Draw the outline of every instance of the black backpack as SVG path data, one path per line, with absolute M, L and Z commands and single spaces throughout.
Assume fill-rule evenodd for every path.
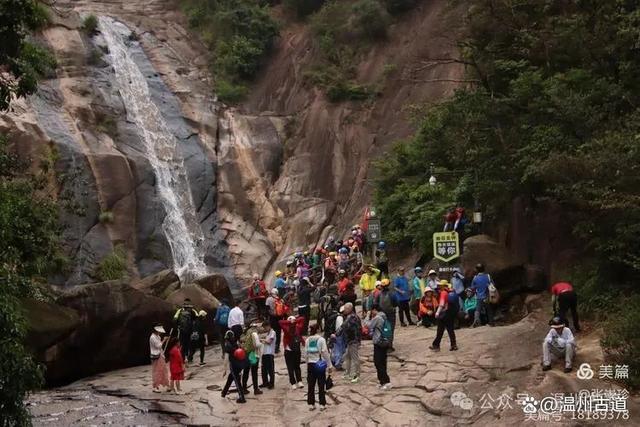
M 301 351 L 301 339 L 300 334 L 299 336 L 297 332 L 297 328 L 296 324 L 292 324 L 291 327 L 292 331 L 291 332 L 291 340 L 289 344 L 289 347 L 291 351 L 297 352 Z
M 184 331 L 192 331 L 195 317 L 195 313 L 193 309 L 186 309 L 182 308 L 177 321 L 179 330 Z
M 326 313 L 325 318 L 325 336 L 328 336 L 334 333 L 335 333 L 336 327 L 336 321 L 339 314 L 338 312 L 332 309 Z

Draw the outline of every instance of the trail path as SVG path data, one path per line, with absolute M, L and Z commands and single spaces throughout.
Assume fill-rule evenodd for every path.
M 248 395 L 248 404 L 237 405 L 233 394 L 223 399 L 219 393 L 224 379 L 219 347 L 210 347 L 204 367 L 195 366 L 188 370 L 188 380 L 183 383 L 184 396 L 151 393 L 149 367 L 143 366 L 108 373 L 80 381 L 65 387 L 34 394 L 30 400 L 35 426 L 90 425 L 201 425 L 340 426 L 506 425 L 521 423 L 526 420 L 521 407 L 513 401 L 505 407 L 498 409 L 500 395 L 515 399 L 518 393 L 527 393 L 538 398 L 558 393 L 574 393 L 582 389 L 611 389 L 619 386 L 596 379 L 579 380 L 575 371 L 565 375 L 557 363 L 550 372 L 542 372 L 540 365 L 540 345 L 547 330 L 545 323 L 546 312 L 538 309 L 513 325 L 457 330 L 460 351 L 448 352 L 448 338 L 443 340 L 441 353 L 432 353 L 428 347 L 435 334 L 435 328 L 398 327 L 396 338 L 396 351 L 389 358 L 389 370 L 394 389 L 384 392 L 377 389 L 371 342 L 364 342 L 360 352 L 363 358 L 361 382 L 355 385 L 345 383 L 339 374 L 334 374 L 336 385 L 328 394 L 329 409 L 325 412 L 310 412 L 306 404 L 306 389 L 290 391 L 282 355 L 276 356 L 276 388 L 256 397 Z M 596 331 L 579 336 L 578 365 L 587 361 L 596 369 L 603 362 Z M 632 396 L 628 401 L 631 417 L 629 421 L 618 420 L 614 423 L 631 425 L 640 415 L 640 400 Z M 450 396 L 461 391 L 474 402 L 469 410 L 452 405 Z M 566 424 L 576 425 L 576 421 L 565 419 Z

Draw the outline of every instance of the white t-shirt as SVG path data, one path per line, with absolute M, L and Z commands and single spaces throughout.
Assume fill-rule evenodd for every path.
M 265 338 L 265 342 L 263 342 L 262 347 L 262 354 L 265 355 L 274 355 L 275 351 L 276 336 L 276 332 L 272 329 L 271 329 Z
M 255 351 L 257 356 L 260 357 L 262 353 L 263 349 L 263 345 L 257 332 L 253 332 L 252 335 L 254 342 Z
M 330 357 L 328 349 L 325 338 L 319 335 L 315 335 L 306 339 L 305 345 L 306 355 L 306 359 L 307 363 L 314 363 L 321 359 L 325 361 L 330 365 Z M 314 351 L 311 351 L 312 347 Z
M 162 339 L 157 334 L 153 333 L 152 333 L 149 339 L 150 349 L 150 355 L 153 356 L 159 356 L 162 352 Z
M 237 306 L 230 310 L 228 317 L 228 327 L 231 328 L 236 325 L 240 325 L 244 328 L 244 315 L 241 309 Z

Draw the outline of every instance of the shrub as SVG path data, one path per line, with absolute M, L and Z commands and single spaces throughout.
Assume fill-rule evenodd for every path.
M 216 60 L 216 68 L 226 75 L 231 76 L 237 76 L 242 79 L 249 79 L 255 75 L 259 67 L 260 60 L 262 53 L 262 48 L 258 42 L 249 39 L 240 35 L 236 35 L 228 41 L 220 41 L 217 45 L 215 54 Z
M 104 257 L 100 262 L 96 270 L 96 276 L 100 281 L 117 280 L 124 279 L 127 275 L 127 256 L 125 247 L 122 245 L 116 245 L 111 253 Z
M 103 133 L 115 138 L 118 133 L 117 121 L 114 117 L 100 110 L 94 110 L 95 124 L 96 130 Z
M 388 12 L 392 14 L 396 14 L 404 12 L 409 10 L 413 8 L 417 2 L 417 0 L 384 0 L 384 3 Z
M 387 28 L 390 22 L 390 19 L 386 11 L 380 3 L 376 0 L 361 0 L 353 6 L 354 19 L 361 33 L 368 39 L 377 39 L 384 38 L 387 33 Z
M 83 19 L 83 23 L 82 28 L 89 36 L 92 36 L 98 32 L 98 20 L 96 16 L 92 14 L 90 14 Z
M 112 212 L 110 211 L 102 211 L 99 215 L 98 219 L 100 223 L 104 224 L 111 223 L 113 222 L 114 216 Z
M 327 97 L 332 102 L 338 102 L 350 100 L 359 101 L 369 99 L 375 95 L 375 91 L 366 86 L 351 82 L 339 81 L 332 84 L 327 87 Z
M 298 18 L 303 18 L 317 11 L 322 7 L 326 0 L 285 0 L 284 4 L 287 9 L 295 13 Z
M 102 58 L 103 58 L 103 54 L 101 50 L 97 48 L 92 48 L 89 53 L 89 55 L 87 58 L 87 64 L 91 66 L 97 66 L 103 63 Z
M 235 84 L 223 78 L 217 78 L 215 86 L 215 90 L 219 100 L 223 102 L 230 103 L 235 103 L 240 101 L 245 98 L 248 92 L 248 88 L 241 84 Z

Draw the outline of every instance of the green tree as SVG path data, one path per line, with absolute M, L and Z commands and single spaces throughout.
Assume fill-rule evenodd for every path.
M 34 177 L 26 175 L 26 165 L 8 150 L 6 140 L 3 136 L 0 140 L 0 239 L 3 243 L 0 247 L 0 376 L 2 383 L 0 390 L 0 411 L 2 415 L 0 425 L 7 426 L 29 424 L 29 416 L 23 405 L 25 394 L 40 385 L 42 380 L 42 373 L 22 344 L 26 333 L 26 324 L 20 305 L 20 299 L 32 295 L 35 282 L 43 282 L 45 277 L 51 272 L 59 269 L 62 263 L 58 245 L 59 241 L 58 213 L 54 204 L 41 194 L 42 181 Z
M 34 0 L 3 0 L 0 4 L 0 111 L 9 109 L 12 97 L 21 97 L 31 94 L 36 90 L 38 77 L 42 76 L 48 69 L 54 65 L 54 60 L 45 49 L 39 47 L 29 40 L 29 33 L 39 28 L 46 23 L 47 16 L 40 4 Z

